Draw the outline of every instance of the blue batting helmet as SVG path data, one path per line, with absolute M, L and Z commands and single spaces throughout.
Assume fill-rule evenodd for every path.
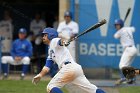
M 20 33 L 26 34 L 27 32 L 28 31 L 24 28 L 20 28 L 19 30 L 19 34 Z
M 67 11 L 64 13 L 64 17 L 67 16 L 68 16 L 72 18 L 72 13 L 69 11 Z
M 122 19 L 116 19 L 114 24 L 117 25 L 117 24 L 121 26 L 122 28 L 124 25 L 124 23 Z
M 50 28 L 45 28 L 42 33 L 43 34 L 48 34 L 48 39 L 51 40 L 54 38 L 58 37 L 58 33 L 57 30 L 56 30 L 53 28 L 52 28 L 48 27 Z

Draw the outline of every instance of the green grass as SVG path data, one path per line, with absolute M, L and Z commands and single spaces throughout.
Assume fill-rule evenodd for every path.
M 140 86 L 133 86 L 129 87 L 120 87 L 119 90 L 120 93 L 140 93 Z
M 40 83 L 36 86 L 31 83 L 31 81 L 27 80 L 22 80 L 24 81 L 20 80 L 0 80 L 0 93 L 46 93 L 46 88 L 48 81 L 44 81 L 38 82 Z M 64 89 L 62 90 L 66 93 L 66 90 Z
M 27 80 L 22 80 L 24 81 L 20 80 L 0 80 L 0 93 L 46 93 L 46 87 L 49 81 L 40 81 L 38 85 L 36 86 L 31 83 L 31 81 Z M 140 87 L 136 86 L 132 86 L 130 87 L 119 87 L 118 89 L 120 93 L 140 93 Z M 65 88 L 64 90 L 63 88 L 64 93 L 68 93 Z

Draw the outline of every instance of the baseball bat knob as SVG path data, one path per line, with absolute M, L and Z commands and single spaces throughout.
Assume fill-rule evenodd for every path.
M 104 19 L 99 23 L 101 24 L 105 24 L 107 22 L 106 19 Z

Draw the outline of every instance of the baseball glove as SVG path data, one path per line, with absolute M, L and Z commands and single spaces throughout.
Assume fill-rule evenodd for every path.
M 127 79 L 133 79 L 136 75 L 135 71 L 136 69 L 132 67 L 123 67 L 122 70 L 123 74 L 126 78 Z

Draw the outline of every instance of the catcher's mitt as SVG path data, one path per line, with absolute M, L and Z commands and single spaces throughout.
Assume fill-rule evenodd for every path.
M 136 69 L 132 67 L 123 67 L 122 70 L 123 74 L 126 78 L 127 79 L 132 79 L 136 76 L 135 71 Z

